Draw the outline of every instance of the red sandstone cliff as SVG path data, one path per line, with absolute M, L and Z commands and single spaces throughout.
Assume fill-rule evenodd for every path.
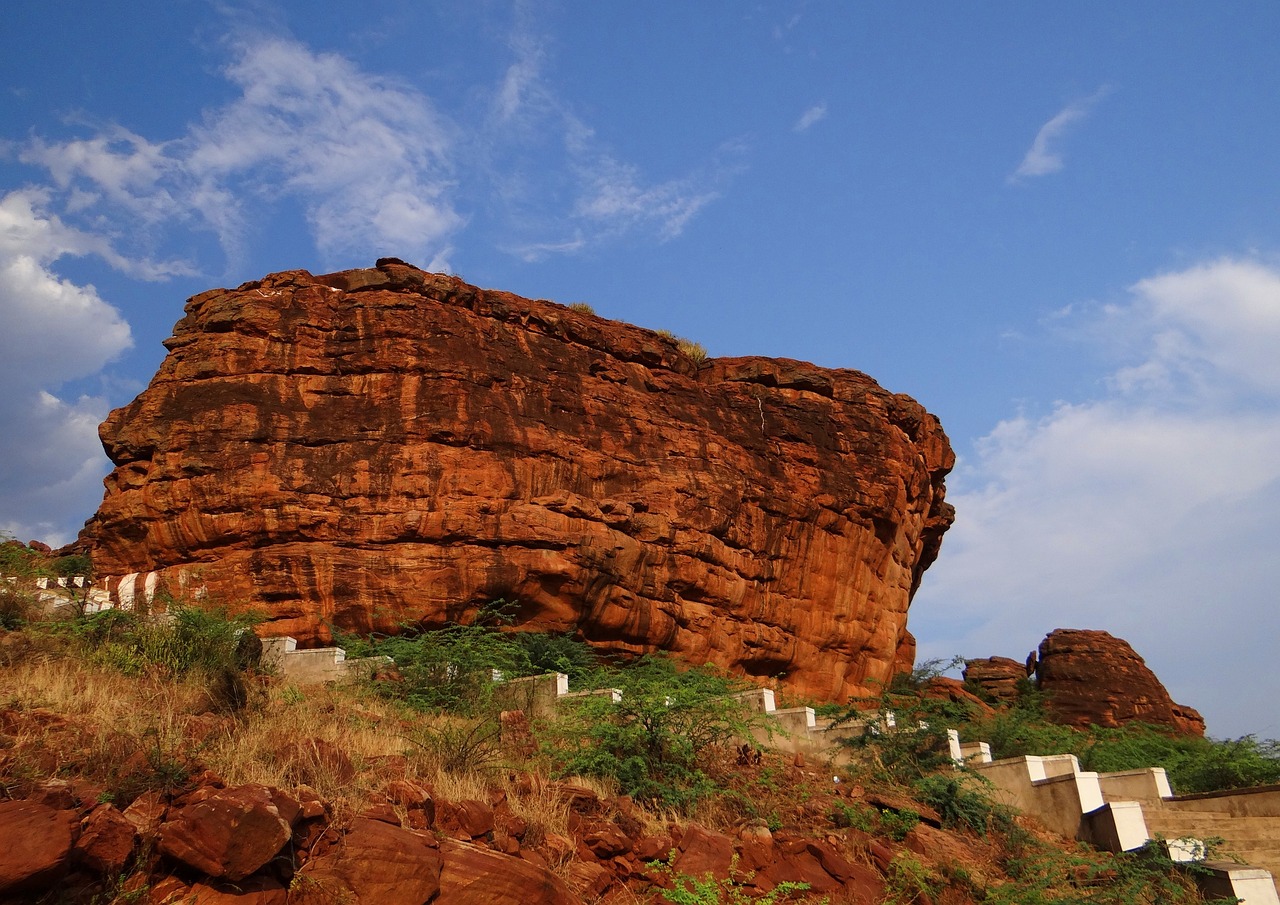
M 520 601 L 519 619 L 530 628 L 580 631 L 587 640 L 612 651 L 669 650 L 692 662 L 713 662 L 754 677 L 780 676 L 801 693 L 831 698 L 857 693 L 911 664 L 915 643 L 906 629 L 908 603 L 953 517 L 942 483 L 955 458 L 936 419 L 909 397 L 890 393 L 859 372 L 763 358 L 717 359 L 700 366 L 660 334 L 548 303 L 485 290 L 388 259 L 372 269 L 317 276 L 297 270 L 192 297 L 166 346 L 171 351 L 146 391 L 103 423 L 99 435 L 114 465 L 101 508 L 82 532 L 100 577 L 152 573 L 150 582 L 265 611 L 271 631 L 315 640 L 331 626 L 389 632 L 402 622 L 460 620 L 494 597 Z

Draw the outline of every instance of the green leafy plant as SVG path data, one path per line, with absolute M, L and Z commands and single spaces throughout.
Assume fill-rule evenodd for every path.
M 993 824 L 1005 829 L 1012 825 L 1013 817 L 1009 810 L 995 804 L 992 799 L 990 783 L 981 776 L 967 771 L 956 771 L 925 776 L 913 783 L 913 791 L 919 801 L 935 809 L 946 827 L 965 827 L 983 836 L 987 835 Z
M 1163 765 L 1175 790 L 1181 794 L 1251 787 L 1280 783 L 1280 742 L 1247 736 L 1231 740 L 1217 740 L 1171 733 L 1167 728 L 1135 723 L 1113 728 L 1093 727 L 1082 729 L 1054 724 L 1046 713 L 1044 695 L 1028 684 L 1013 705 L 963 727 L 964 735 L 989 741 L 995 757 L 1074 753 L 1085 771 L 1112 772 Z
M 832 823 L 839 828 L 851 828 L 870 833 L 876 827 L 876 812 L 871 808 L 860 805 L 850 805 L 840 801 L 836 801 L 832 804 L 832 809 L 828 816 Z
M 607 695 L 586 696 L 568 708 L 547 735 L 547 749 L 562 774 L 579 774 L 616 780 L 624 794 L 682 810 L 719 789 L 709 771 L 717 751 L 727 755 L 734 741 L 750 736 L 752 721 L 744 707 L 729 695 L 743 687 L 740 682 L 702 668 L 680 669 L 667 657 L 647 656 L 603 674 L 605 684 L 622 690 L 620 702 Z
M 663 898 L 674 905 L 761 905 L 773 905 L 790 900 L 809 889 L 809 883 L 786 881 L 778 884 L 768 892 L 761 894 L 750 885 L 753 875 L 736 877 L 736 859 L 730 869 L 730 878 L 717 878 L 709 872 L 698 878 L 675 870 L 670 865 L 660 862 L 650 862 L 647 866 L 653 875 L 666 879 L 671 887 L 662 890 Z M 824 897 L 817 905 L 830 901 Z
M 897 854 L 889 864 L 885 879 L 886 904 L 895 905 L 913 905 L 924 902 L 932 902 L 940 892 L 941 883 L 921 862 L 908 852 L 903 851 Z
M 878 695 L 854 699 L 844 713 L 837 717 L 837 724 L 860 725 L 862 730 L 841 742 L 860 754 L 863 765 L 877 779 L 906 786 L 951 765 L 947 730 L 972 723 L 977 714 L 973 704 L 922 695 L 921 689 L 929 677 L 939 674 L 942 661 L 928 661 L 911 674 L 897 677 Z
M 878 820 L 880 831 L 896 841 L 902 841 L 921 821 L 921 815 L 914 810 L 907 808 L 897 810 L 887 809 L 880 811 Z
M 394 660 L 400 677 L 397 681 L 378 683 L 377 690 L 385 696 L 398 699 L 422 712 L 446 712 L 464 715 L 480 715 L 491 711 L 496 674 L 509 677 L 530 674 L 533 670 L 527 650 L 500 628 L 511 622 L 510 607 L 501 599 L 478 612 L 470 623 L 452 623 L 439 629 L 421 630 L 407 625 L 402 635 L 364 639 L 352 636 L 339 636 L 338 641 L 352 657 L 389 656 Z

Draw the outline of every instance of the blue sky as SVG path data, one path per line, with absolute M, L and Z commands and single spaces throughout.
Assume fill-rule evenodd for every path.
M 12 1 L 6 9 L 0 76 L 0 414 L 0 528 L 20 537 L 66 542 L 97 506 L 108 465 L 96 441 L 96 423 L 146 386 L 187 295 L 284 269 L 341 270 L 391 255 L 526 296 L 592 304 L 599 314 L 698 339 L 714 355 L 763 354 L 862 370 L 938 413 L 962 460 L 948 485 L 960 515 L 911 610 L 923 657 L 1023 655 L 1054 627 L 1103 628 L 1131 641 L 1181 701 L 1203 710 L 1215 735 L 1280 735 L 1274 655 L 1280 570 L 1273 513 L 1280 498 L 1280 157 L 1280 6 L 1270 2 L 1093 4 L 820 2 L 367 2 L 363 4 L 169 1 L 117 5 Z

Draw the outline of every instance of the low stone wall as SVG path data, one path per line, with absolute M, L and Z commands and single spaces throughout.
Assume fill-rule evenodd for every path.
M 1280 905 L 1280 898 L 1271 872 L 1260 866 L 1206 860 L 1203 839 L 1218 835 L 1219 824 L 1205 821 L 1241 813 L 1240 825 L 1261 821 L 1280 811 L 1280 788 L 1172 797 L 1165 769 L 1158 767 L 1104 774 L 1081 770 L 1073 754 L 1042 757 L 1026 756 L 969 764 L 996 786 L 998 799 L 1035 818 L 1048 829 L 1112 852 L 1138 849 L 1154 838 L 1149 829 L 1148 815 L 1157 824 L 1164 813 L 1176 813 L 1187 819 L 1167 826 L 1179 826 L 1178 837 L 1166 840 L 1172 860 L 1199 863 L 1195 879 L 1208 898 L 1236 897 L 1253 905 Z M 1273 839 L 1280 844 L 1280 825 Z M 1253 810 L 1257 816 L 1244 816 Z
M 379 669 L 393 664 L 388 657 L 373 657 L 348 660 L 343 648 L 331 647 L 298 650 L 296 638 L 283 636 L 263 639 L 262 663 L 282 677 L 296 684 L 318 684 L 347 681 L 370 676 Z

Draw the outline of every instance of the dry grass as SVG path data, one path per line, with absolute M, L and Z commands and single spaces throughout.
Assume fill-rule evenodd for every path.
M 234 716 L 217 713 L 200 678 L 130 677 L 72 656 L 55 644 L 51 650 L 28 646 L 24 654 L 0 665 L 0 732 L 9 734 L 8 749 L 0 749 L 0 797 L 25 795 L 45 780 L 72 775 L 98 789 L 99 796 L 123 806 L 147 789 L 177 790 L 194 774 L 207 769 L 231 785 L 257 783 L 284 788 L 307 785 L 329 803 L 335 816 L 357 813 L 400 778 L 427 787 L 440 800 L 491 799 L 504 793 L 511 811 L 528 825 L 527 842 L 535 845 L 551 836 L 569 836 L 570 804 L 563 791 L 564 784 L 588 789 L 606 801 L 617 796 L 617 790 L 593 779 L 575 777 L 559 784 L 534 764 L 504 761 L 498 739 L 474 720 L 412 712 L 356 686 L 294 686 L 263 677 L 247 709 Z M 459 738 L 480 738 L 471 760 L 457 744 Z M 663 826 L 668 815 L 644 814 L 645 825 Z

